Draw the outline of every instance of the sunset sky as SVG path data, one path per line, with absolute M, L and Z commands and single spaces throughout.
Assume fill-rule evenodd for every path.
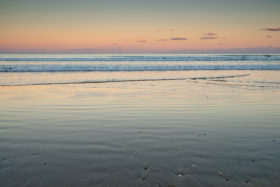
M 280 53 L 280 0 L 236 0 L 232 1 L 222 0 L 78 0 L 0 0 L 0 52 L 49 52 L 94 53 L 147 53 L 151 52 L 158 53 L 263 53 Z

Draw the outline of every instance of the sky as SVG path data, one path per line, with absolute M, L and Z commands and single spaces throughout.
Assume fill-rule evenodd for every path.
M 280 0 L 236 0 L 232 1 L 218 0 L 94 0 L 0 0 L 0 53 L 24 53 L 28 52 L 43 53 L 167 53 L 280 53 Z

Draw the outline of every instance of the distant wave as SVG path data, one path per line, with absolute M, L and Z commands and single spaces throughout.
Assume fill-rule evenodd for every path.
M 0 72 L 71 72 L 108 71 L 169 71 L 192 70 L 280 70 L 280 55 L 148 55 L 130 56 L 124 55 L 114 56 L 110 55 L 88 56 L 77 55 L 79 56 L 59 55 L 36 55 L 24 56 L 14 55 L 6 56 L 2 55 L 0 58 Z
M 20 61 L 279 61 L 280 59 L 280 55 L 196 55 L 198 56 L 192 55 L 171 55 L 169 56 L 110 56 L 88 57 L 54 57 L 50 57 L 46 58 L 42 57 L 34 57 L 30 58 L 26 57 L 20 58 L 22 57 L 2 57 L 1 56 L 0 61 L 10 61 L 8 62 L 15 61 L 13 62 Z

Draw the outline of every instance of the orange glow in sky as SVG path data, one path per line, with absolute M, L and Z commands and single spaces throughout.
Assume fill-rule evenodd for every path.
M 260 48 L 280 48 L 279 10 L 280 2 L 272 0 L 264 2 L 259 1 L 253 4 L 239 0 L 235 2 L 220 3 L 218 0 L 208 1 L 209 7 L 205 1 L 188 1 L 176 0 L 172 2 L 155 0 L 139 2 L 122 0 L 118 2 L 110 0 L 104 1 L 97 0 L 89 1 L 85 0 L 80 3 L 62 0 L 58 2 L 54 1 L 49 2 L 28 0 L 24 1 L 17 0 L 13 3 L 7 1 L 1 2 L 0 15 L 0 52 L 14 51 L 87 52 L 144 52 L 201 51 L 206 50 Z

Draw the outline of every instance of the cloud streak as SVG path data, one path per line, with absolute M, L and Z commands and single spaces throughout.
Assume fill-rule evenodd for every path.
M 217 33 L 211 32 L 207 32 L 209 33 L 205 33 L 204 36 L 200 37 L 201 40 L 213 40 L 222 38 L 226 38 L 224 37 L 220 37 Z
M 161 42 L 167 41 L 167 39 L 166 39 L 158 39 L 154 41 Z
M 218 34 L 211 32 L 206 33 L 207 36 L 216 36 Z
M 138 40 L 135 42 L 142 43 L 148 43 L 148 41 L 144 40 Z
M 219 37 L 210 36 L 206 36 L 204 37 L 200 37 L 201 40 L 213 40 L 218 38 Z
M 158 33 L 165 32 L 173 32 L 175 30 L 173 29 L 162 29 L 157 31 Z
M 175 41 L 180 41 L 187 40 L 187 38 L 183 37 L 174 37 L 170 38 L 170 40 Z
M 276 28 L 263 28 L 262 30 L 270 31 L 275 32 L 276 32 L 280 31 L 280 27 Z

